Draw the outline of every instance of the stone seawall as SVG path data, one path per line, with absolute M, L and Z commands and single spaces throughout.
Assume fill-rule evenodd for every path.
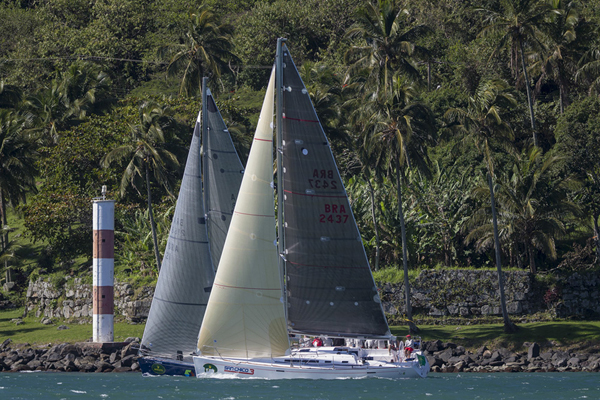
M 28 313 L 35 313 L 36 318 L 58 318 L 70 320 L 79 320 L 90 323 L 93 313 L 92 304 L 92 284 L 82 283 L 80 278 L 71 279 L 58 288 L 52 283 L 41 279 L 30 281 L 27 293 L 27 300 L 26 307 Z M 138 322 L 145 321 L 148 315 L 152 299 L 154 288 L 145 286 L 135 289 L 130 284 L 115 282 L 114 289 L 115 314 L 123 316 L 130 322 Z
M 456 270 L 423 270 L 411 287 L 411 301 L 414 316 L 427 316 L 434 319 L 445 320 L 456 318 L 476 319 L 482 317 L 501 317 L 496 271 Z M 575 273 L 568 276 L 560 277 L 550 284 L 536 279 L 529 272 L 521 271 L 505 273 L 505 295 L 509 314 L 524 317 L 545 312 L 552 318 L 564 318 L 571 317 L 591 319 L 600 319 L 600 271 L 583 274 Z M 30 282 L 27 294 L 27 311 L 41 317 L 89 321 L 92 315 L 92 284 L 81 283 L 81 279 L 68 279 L 58 290 L 51 282 L 40 279 Z M 130 284 L 116 282 L 115 287 L 115 313 L 132 322 L 143 322 L 147 317 L 154 291 L 154 287 L 133 288 Z M 384 308 L 392 325 L 402 323 L 405 312 L 404 284 L 381 284 L 380 292 Z
M 428 316 L 434 319 L 492 317 L 501 316 L 497 273 L 493 271 L 455 270 L 426 270 L 421 272 L 411 287 L 411 303 L 414 316 Z M 547 311 L 550 317 L 566 318 L 570 317 L 596 319 L 600 319 L 600 272 L 592 272 L 584 274 L 575 273 L 569 276 L 559 277 L 552 284 L 535 279 L 529 272 L 521 271 L 505 273 L 505 295 L 508 313 L 515 316 L 527 316 Z M 402 321 L 402 316 L 406 313 L 404 284 L 381 284 L 381 293 L 384 309 L 389 316 L 391 325 Z

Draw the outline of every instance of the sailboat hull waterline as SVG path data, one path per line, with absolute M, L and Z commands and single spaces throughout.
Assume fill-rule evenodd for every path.
M 419 349 L 409 359 L 399 358 L 394 349 L 395 338 L 391 334 L 350 204 L 329 143 L 312 103 L 283 39 L 278 39 L 276 63 L 272 71 L 227 237 L 198 338 L 197 354 L 193 359 L 197 377 L 287 379 L 410 378 L 427 377 L 430 364 Z M 290 343 L 290 335 L 344 340 L 345 346 L 296 347 Z M 276 125 L 277 185 L 273 182 L 273 129 Z M 384 342 L 375 349 L 355 342 L 374 339 Z M 277 218 L 275 218 L 274 190 L 278 196 Z

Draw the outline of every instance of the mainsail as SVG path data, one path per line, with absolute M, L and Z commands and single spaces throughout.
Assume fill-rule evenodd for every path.
M 278 179 L 283 186 L 283 237 L 279 237 L 284 247 L 280 250 L 285 261 L 285 269 L 288 309 L 287 314 L 290 331 L 303 334 L 328 335 L 346 337 L 360 336 L 375 337 L 389 337 L 390 333 L 356 223 L 338 170 L 327 139 L 313 106 L 308 92 L 284 43 L 282 49 L 282 86 L 278 93 L 281 97 L 281 118 L 277 121 L 281 126 L 281 141 L 278 145 L 282 159 L 283 178 L 280 173 Z
M 206 77 L 203 81 L 203 107 L 198 116 L 189 152 L 161 269 L 142 341 L 143 353 L 149 351 L 152 356 L 176 359 L 178 351 L 186 360 L 191 353 L 196 351 L 196 341 L 214 278 L 214 271 L 219 262 L 223 245 L 231 219 L 232 212 L 243 174 L 243 168 L 231 138 L 210 91 L 206 86 Z M 204 155 L 200 156 L 201 130 Z M 201 178 L 201 157 L 204 171 Z M 205 190 L 206 208 L 202 197 Z
M 213 265 L 216 270 L 218 266 L 239 190 L 243 175 L 243 166 L 236 151 L 228 130 L 220 114 L 210 90 L 207 90 L 205 98 L 206 110 L 204 117 L 206 128 L 203 139 L 203 172 L 206 209 L 208 234 Z
M 149 350 L 151 355 L 176 359 L 178 350 L 185 358 L 196 350 L 194 344 L 206 306 L 214 277 L 214 272 L 210 256 L 202 194 L 200 162 L 200 152 L 201 112 L 197 120 L 174 214 L 162 265 L 142 341 L 143 350 Z
M 274 70 L 268 86 L 234 212 L 205 316 L 199 334 L 198 349 L 205 356 L 240 357 L 245 358 L 284 356 L 289 347 L 277 253 L 274 209 L 273 176 L 273 122 Z

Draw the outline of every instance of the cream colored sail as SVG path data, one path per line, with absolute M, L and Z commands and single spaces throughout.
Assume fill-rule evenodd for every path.
M 275 74 L 273 69 L 268 86 L 231 223 L 199 335 L 198 349 L 202 355 L 249 358 L 270 357 L 284 355 L 289 347 L 277 253 L 274 209 L 273 170 L 273 130 L 274 84 Z

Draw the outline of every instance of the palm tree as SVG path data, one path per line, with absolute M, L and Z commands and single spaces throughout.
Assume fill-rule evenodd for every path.
M 237 59 L 232 52 L 233 47 L 231 37 L 233 30 L 232 25 L 222 23 L 218 17 L 203 3 L 196 11 L 189 14 L 187 31 L 180 39 L 180 43 L 159 48 L 159 57 L 169 59 L 169 64 L 167 68 L 167 77 L 181 76 L 180 94 L 191 96 L 200 92 L 202 77 L 211 76 L 220 77 L 222 72 L 227 66 L 228 61 Z
M 26 109 L 36 117 L 35 124 L 43 130 L 48 142 L 56 143 L 58 139 L 58 131 L 79 124 L 90 114 L 100 114 L 108 110 L 114 102 L 114 98 L 110 93 L 111 81 L 108 75 L 93 64 L 76 62 L 71 65 L 65 72 L 58 73 L 57 78 L 53 80 L 51 86 L 42 90 L 26 100 Z
M 412 320 L 412 310 L 410 300 L 410 287 L 408 279 L 408 261 L 406 231 L 402 206 L 402 182 L 405 168 L 415 168 L 427 174 L 428 160 L 426 146 L 434 142 L 435 136 L 435 120 L 431 111 L 427 106 L 417 100 L 418 94 L 416 87 L 400 76 L 396 75 L 392 80 L 392 85 L 390 91 L 368 95 L 359 112 L 357 123 L 361 126 L 361 135 L 365 151 L 375 162 L 374 169 L 395 177 L 398 206 L 398 217 L 400 222 L 402 242 L 402 254 L 404 274 L 407 315 L 408 320 Z
M 563 220 L 567 215 L 575 215 L 579 214 L 579 208 L 567 198 L 567 191 L 573 182 L 569 177 L 557 177 L 552 172 L 561 157 L 553 156 L 542 160 L 542 151 L 538 148 L 533 148 L 521 159 L 515 162 L 511 173 L 505 175 L 500 189 L 497 194 L 498 203 L 501 210 L 499 224 L 507 242 L 515 249 L 522 245 L 529 259 L 530 272 L 534 275 L 537 271 L 535 252 L 539 251 L 553 259 L 557 256 L 554 238 L 565 235 L 566 229 Z M 489 228 L 482 224 L 467 236 L 468 241 L 477 240 L 479 248 L 489 247 L 490 239 Z M 474 214 L 474 220 L 480 220 L 485 214 L 486 209 Z M 480 189 L 481 194 L 486 195 L 486 191 Z
M 401 8 L 396 0 L 379 0 L 375 2 L 369 2 L 357 12 L 357 21 L 347 32 L 346 36 L 350 38 L 359 38 L 365 41 L 363 45 L 351 47 L 345 55 L 346 62 L 353 66 L 347 71 L 349 76 L 355 74 L 358 70 L 366 68 L 370 71 L 370 84 L 381 85 L 383 90 L 390 90 L 392 83 L 392 78 L 396 72 L 401 72 L 415 80 L 419 80 L 419 71 L 413 59 L 417 57 L 425 58 L 428 53 L 426 49 L 414 44 L 414 40 L 429 32 L 429 28 L 422 25 L 410 27 L 407 21 L 409 14 L 407 10 Z
M 552 10 L 550 4 L 543 0 L 500 0 L 501 10 L 480 8 L 475 10 L 484 14 L 486 25 L 479 35 L 487 35 L 501 33 L 501 39 L 496 49 L 492 54 L 493 58 L 505 45 L 510 45 L 510 64 L 516 81 L 519 74 L 518 62 L 520 58 L 527 94 L 531 125 L 533 132 L 533 141 L 535 146 L 539 146 L 539 139 L 537 134 L 533 106 L 533 99 L 531 91 L 525 55 L 525 47 L 535 50 L 544 50 L 544 32 L 548 18 Z
M 588 93 L 591 97 L 592 93 L 600 94 L 600 46 L 596 45 L 588 50 L 579 61 L 579 68 L 575 76 L 575 81 L 581 83 L 588 87 Z
M 0 227 L 7 227 L 7 212 L 6 207 L 9 203 L 14 206 L 25 201 L 27 193 L 36 191 L 35 178 L 37 174 L 36 162 L 37 158 L 37 142 L 31 132 L 32 118 L 28 114 L 23 115 L 9 109 L 0 109 Z M 7 250 L 9 243 L 8 229 L 3 229 L 0 238 L 0 250 Z M 7 282 L 10 278 L 10 272 L 7 267 Z
M 493 159 L 489 142 L 501 139 L 512 139 L 513 134 L 510 126 L 501 117 L 504 109 L 516 106 L 516 101 L 506 82 L 501 80 L 490 80 L 481 82 L 474 96 L 469 98 L 469 103 L 466 109 L 449 109 L 443 117 L 449 122 L 449 127 L 462 133 L 466 134 L 465 139 L 472 141 L 483 156 L 487 167 L 487 178 L 490 196 L 495 249 L 501 305 L 504 322 L 504 328 L 507 333 L 516 331 L 516 327 L 510 320 L 507 312 L 501 263 L 500 245 L 498 233 L 493 180 L 494 176 Z
M 151 171 L 158 184 L 162 185 L 171 195 L 169 171 L 178 169 L 179 163 L 177 156 L 167 148 L 164 130 L 171 122 L 169 107 L 161 106 L 151 102 L 145 102 L 139 106 L 139 124 L 130 126 L 130 142 L 112 150 L 102 159 L 102 166 L 107 167 L 113 162 L 128 161 L 121 180 L 120 189 L 121 196 L 124 196 L 129 184 L 139 193 L 139 188 L 144 182 L 146 186 L 148 211 L 151 224 L 155 256 L 158 270 L 160 271 L 161 263 L 155 224 L 152 208 L 151 181 Z
M 531 69 L 540 75 L 536 87 L 538 91 L 544 79 L 551 78 L 559 88 L 559 112 L 563 115 L 565 107 L 569 105 L 569 89 L 573 84 L 572 77 L 576 74 L 577 63 L 592 39 L 593 33 L 590 24 L 580 19 L 578 3 L 572 2 L 565 2 L 561 0 L 552 0 L 552 6 L 555 13 L 548 27 L 548 34 L 547 51 L 540 54 L 539 60 L 532 65 Z

